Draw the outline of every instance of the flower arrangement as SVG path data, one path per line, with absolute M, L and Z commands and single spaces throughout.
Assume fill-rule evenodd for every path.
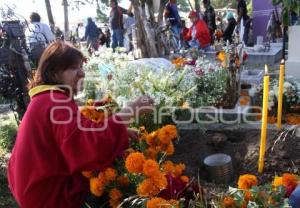
M 228 194 L 224 198 L 223 196 L 222 207 L 229 208 L 236 208 L 259 207 L 287 207 L 288 198 L 299 183 L 299 177 L 296 175 L 288 173 L 285 173 L 281 176 L 275 176 L 273 182 L 268 184 L 258 185 L 258 180 L 256 176 L 249 174 L 241 175 L 238 180 L 238 188 L 229 188 Z
M 142 126 L 140 129 L 139 140 L 131 140 L 130 148 L 126 152 L 124 158 L 118 160 L 113 167 L 109 167 L 101 171 L 84 171 L 82 174 L 89 179 L 90 185 L 90 192 L 96 197 L 100 197 L 106 194 L 109 198 L 108 203 L 110 207 L 126 206 L 131 207 L 133 206 L 150 208 L 163 206 L 172 207 L 180 207 L 182 197 L 185 189 L 189 184 L 189 177 L 182 175 L 185 168 L 184 163 L 175 164 L 170 161 L 166 161 L 165 156 L 174 154 L 174 148 L 173 141 L 178 138 L 176 127 L 172 125 L 167 125 L 157 130 L 149 133 Z M 97 122 L 92 114 L 85 114 Z M 130 201 L 134 195 L 135 200 Z
M 283 107 L 285 110 L 285 112 L 289 112 L 290 111 L 292 106 L 300 105 L 300 83 L 294 80 L 288 80 L 284 82 L 283 101 Z M 274 107 L 275 109 L 277 105 L 278 93 L 278 80 L 273 80 L 270 85 L 269 100 L 269 107 L 268 105 L 269 110 L 274 110 Z
M 179 69 L 181 68 L 186 64 L 187 60 L 185 58 L 179 57 L 177 58 L 176 58 L 172 60 L 172 64 L 174 64 L 178 70 Z

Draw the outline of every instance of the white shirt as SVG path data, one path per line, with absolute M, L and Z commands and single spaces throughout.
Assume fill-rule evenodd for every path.
M 127 17 L 124 23 L 124 28 L 126 29 L 126 33 L 129 35 L 130 34 L 132 34 L 132 30 L 135 23 L 135 18 L 133 17 Z
M 192 28 L 192 39 L 195 40 L 196 38 L 196 31 L 197 33 L 196 29 L 196 25 L 193 25 Z
M 85 27 L 81 26 L 79 27 L 78 28 L 78 36 L 81 40 L 82 39 L 85 37 Z
M 48 44 L 56 39 L 54 35 L 50 29 L 50 27 L 46 24 L 38 22 L 34 22 L 29 24 L 28 27 L 25 32 L 26 37 L 27 41 L 29 44 L 39 42 L 45 42 L 43 43 Z

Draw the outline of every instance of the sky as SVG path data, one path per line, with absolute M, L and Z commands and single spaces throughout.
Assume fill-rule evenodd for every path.
M 48 23 L 48 19 L 46 10 L 45 1 L 43 0 L 0 0 L 0 7 L 7 5 L 11 7 L 15 7 L 15 13 L 19 14 L 23 16 L 28 20 L 31 12 L 36 12 L 40 14 L 41 18 L 41 22 Z M 70 5 L 69 10 L 69 19 L 70 25 L 76 25 L 80 21 L 85 20 L 89 17 L 96 17 L 96 5 L 88 5 L 80 6 L 80 10 L 72 9 L 72 5 Z M 63 8 L 62 4 L 62 0 L 50 0 L 53 15 L 55 24 L 63 28 L 64 20 Z M 124 0 L 120 4 L 126 9 L 129 5 L 128 1 Z M 0 17 L 1 20 L 1 14 Z

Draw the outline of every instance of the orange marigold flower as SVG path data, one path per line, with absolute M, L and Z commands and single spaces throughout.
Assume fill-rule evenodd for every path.
M 177 130 L 175 125 L 167 125 L 163 127 L 163 128 L 172 139 L 176 139 L 177 137 Z
M 144 175 L 148 176 L 149 177 L 150 177 L 159 173 L 159 165 L 156 161 L 149 159 L 150 160 L 146 160 L 143 165 L 143 171 Z
M 118 201 L 122 198 L 123 195 L 122 195 L 121 191 L 116 188 L 112 188 L 114 189 L 111 189 L 109 193 L 109 197 L 113 200 Z
M 185 168 L 185 164 L 181 163 L 180 163 L 175 166 L 174 175 L 178 177 L 179 176 L 181 176 L 186 167 Z
M 143 165 L 145 161 L 145 158 L 143 154 L 139 152 L 136 152 L 129 154 L 127 158 L 126 157 L 125 165 L 126 169 L 131 173 L 142 173 L 143 169 Z
M 95 195 L 96 196 L 100 197 L 103 194 L 104 190 L 104 186 L 105 186 L 103 182 L 98 178 L 96 177 L 92 177 L 94 178 L 90 178 L 90 189 L 91 193 Z
M 157 135 L 157 131 L 153 131 L 155 132 L 152 132 L 146 136 L 146 143 L 150 146 L 156 146 L 158 142 Z
M 247 208 L 248 202 L 246 201 L 244 201 L 241 207 L 242 208 Z
M 150 147 L 150 148 L 147 149 L 145 153 L 147 157 L 148 158 L 154 160 L 158 159 L 157 158 L 157 155 L 158 153 L 155 148 Z
M 256 186 L 257 184 L 257 180 L 256 176 L 249 174 L 244 174 L 246 175 L 241 175 L 238 180 L 238 188 L 240 189 L 247 190 L 251 188 L 252 186 Z
M 165 204 L 166 206 L 166 200 L 162 198 L 154 197 L 156 198 L 153 198 L 147 201 L 147 205 L 146 203 L 147 208 L 157 208 L 164 207 Z
M 170 174 L 172 174 L 174 171 L 175 167 L 173 163 L 174 162 L 167 160 L 169 161 L 165 161 L 162 165 L 162 167 L 165 173 Z
M 165 153 L 166 151 L 166 153 L 168 156 L 173 155 L 175 150 L 174 147 L 173 143 L 171 142 L 170 142 L 167 147 Z
M 138 185 L 137 190 L 137 194 L 142 197 L 156 196 L 159 192 L 161 190 L 157 187 L 155 185 L 152 180 L 153 179 L 148 178 L 146 179 Z
M 104 172 L 105 178 L 108 183 L 109 183 L 113 182 L 116 178 L 117 175 L 116 170 L 115 170 L 112 168 L 107 168 Z
M 245 191 L 244 193 L 244 197 L 245 201 L 250 201 L 252 198 L 252 193 L 249 191 Z
M 158 132 L 157 136 L 161 142 L 161 143 L 165 144 L 169 144 L 171 140 L 177 138 L 177 131 L 176 126 L 172 125 L 167 125 L 158 130 Z
M 94 100 L 92 99 L 88 99 L 86 103 L 87 106 L 93 106 L 94 104 Z
M 82 175 L 87 178 L 89 178 L 93 177 L 93 171 L 82 171 Z
M 156 187 L 160 189 L 160 190 L 166 188 L 167 184 L 167 179 L 163 173 L 159 172 L 158 173 L 154 175 L 151 179 Z
M 222 62 L 224 62 L 226 57 L 225 52 L 226 51 L 220 51 L 217 55 L 217 59 Z
M 281 177 L 275 176 L 275 177 L 272 184 L 275 188 L 279 186 L 283 186 L 283 177 Z
M 119 176 L 117 179 L 117 183 L 121 186 L 128 186 L 130 182 L 128 177 L 126 176 Z
M 110 199 L 109 202 L 110 207 L 113 208 L 118 208 L 120 203 L 120 201 L 115 201 L 117 200 Z
M 182 182 L 187 183 L 189 182 L 189 177 L 187 176 L 181 176 L 180 178 Z
M 290 124 L 291 125 L 295 125 L 300 124 L 300 115 L 294 114 L 287 114 L 286 117 L 286 123 Z
M 167 200 L 168 205 L 171 205 L 167 207 L 169 207 L 172 208 L 170 207 L 175 208 L 179 208 L 179 201 L 172 199 L 168 201 Z
M 296 175 L 288 173 L 284 173 L 282 177 L 282 182 L 285 187 L 291 186 L 292 187 L 296 187 L 298 183 L 298 179 Z
M 231 197 L 225 197 L 223 201 L 223 206 L 224 204 L 225 208 L 229 208 L 235 206 L 235 200 Z
M 100 172 L 98 175 L 98 179 L 104 184 L 106 185 L 107 183 L 106 178 L 104 172 Z
M 167 132 L 161 129 L 159 129 L 157 134 L 157 138 L 158 137 L 160 142 L 163 144 L 169 144 L 171 141 L 171 137 L 168 137 L 170 136 L 166 133 Z

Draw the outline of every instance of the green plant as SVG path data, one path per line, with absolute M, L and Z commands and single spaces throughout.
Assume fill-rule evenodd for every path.
M 11 123 L 0 127 L 0 148 L 1 152 L 2 152 L 6 153 L 11 151 L 13 147 L 15 141 L 15 137 L 17 132 L 17 126 L 13 123 Z
M 300 1 L 298 0 L 272 0 L 273 5 L 280 5 L 281 3 L 282 9 L 282 16 L 283 24 L 284 26 L 288 26 L 290 21 L 289 18 L 291 12 L 296 12 L 294 13 L 300 14 Z

